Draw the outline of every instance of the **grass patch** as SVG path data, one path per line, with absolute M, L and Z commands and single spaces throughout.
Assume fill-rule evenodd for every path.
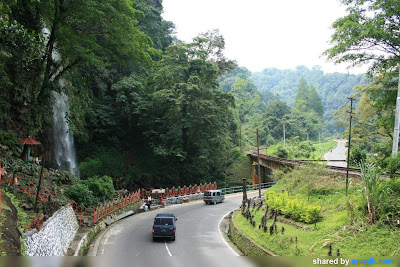
M 362 207 L 361 181 L 354 179 L 347 199 L 345 195 L 345 183 L 343 177 L 332 177 L 320 169 L 300 168 L 286 174 L 270 190 L 280 194 L 284 191 L 294 198 L 300 199 L 311 205 L 320 205 L 322 209 L 322 220 L 316 223 L 316 228 L 312 231 L 307 231 L 285 223 L 277 221 L 278 234 L 270 235 L 269 231 L 265 233 L 258 226 L 265 211 L 265 206 L 253 215 L 256 224 L 254 228 L 240 212 L 235 214 L 234 219 L 236 224 L 244 234 L 248 236 L 261 245 L 279 255 L 288 256 L 308 255 L 313 256 L 327 256 L 331 242 L 334 257 L 338 248 L 340 252 L 340 256 L 349 257 L 391 256 L 400 255 L 400 229 L 386 224 L 377 223 L 373 225 L 366 225 L 365 212 Z M 309 228 L 314 229 L 314 225 L 301 223 Z M 268 228 L 273 222 L 270 218 L 267 223 Z M 353 206 L 346 205 L 348 199 Z M 281 233 L 282 225 L 285 229 L 284 234 Z M 297 245 L 295 242 L 297 236 Z

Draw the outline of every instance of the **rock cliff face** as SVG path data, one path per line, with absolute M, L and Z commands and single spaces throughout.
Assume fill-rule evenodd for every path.
M 1 256 L 17 256 L 21 255 L 21 247 L 20 240 L 21 234 L 18 228 L 18 214 L 17 210 L 9 198 L 2 192 L 1 195 L 1 202 L 2 210 L 0 216 L 0 250 Z

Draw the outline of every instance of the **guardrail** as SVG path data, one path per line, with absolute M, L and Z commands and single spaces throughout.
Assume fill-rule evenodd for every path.
M 143 189 L 139 189 L 135 192 L 132 192 L 122 197 L 119 197 L 110 201 L 100 205 L 95 208 L 87 208 L 84 204 L 79 204 L 72 200 L 68 200 L 72 207 L 75 213 L 80 225 L 86 220 L 93 220 L 94 224 L 101 218 L 140 199 L 146 199 L 149 195 L 153 198 L 166 197 L 173 197 L 204 192 L 204 191 L 217 189 L 217 182 L 206 184 L 194 185 L 161 189 L 156 189 L 164 192 L 162 193 L 157 192 L 153 193 L 153 189 L 147 190 Z M 9 177 L 4 171 L 2 172 L 0 164 L 0 182 L 2 182 L 2 175 L 5 178 L 3 182 L 10 184 L 20 192 L 29 195 L 36 195 L 38 188 L 32 181 L 22 179 L 14 174 L 13 177 Z M 52 193 L 45 187 L 41 187 L 39 193 L 39 199 L 41 202 L 54 201 L 59 197 Z M 223 188 L 221 189 L 224 194 L 229 194 L 243 191 L 243 186 L 235 186 L 237 187 Z M 261 189 L 270 187 L 277 182 L 273 182 L 261 183 Z M 258 189 L 258 184 L 253 185 L 247 185 L 245 190 L 254 190 Z
M 219 189 L 225 194 L 230 194 L 234 193 L 243 192 L 243 186 L 234 186 L 236 187 L 225 188 Z M 261 189 L 269 188 L 277 182 L 273 181 L 271 182 L 261 183 Z M 259 189 L 259 185 L 257 184 L 253 184 L 255 185 L 246 185 L 246 191 L 254 190 L 258 190 Z

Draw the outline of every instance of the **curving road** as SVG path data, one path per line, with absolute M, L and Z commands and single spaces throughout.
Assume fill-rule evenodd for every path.
M 242 193 L 227 195 L 224 202 L 216 205 L 205 205 L 203 201 L 199 200 L 184 204 L 169 206 L 165 208 L 138 214 L 120 221 L 111 226 L 97 241 L 91 255 L 104 256 L 104 267 L 118 259 L 124 259 L 124 261 L 131 259 L 135 266 L 156 266 L 161 263 L 164 266 L 197 266 L 233 266 L 237 267 L 244 266 L 254 266 L 244 257 L 237 257 L 238 253 L 232 248 L 224 238 L 219 226 L 223 217 L 231 211 L 239 207 L 242 199 Z M 153 220 L 157 213 L 174 213 L 178 219 L 177 226 L 176 241 L 162 240 L 153 242 L 151 232 Z M 258 191 L 253 191 L 248 194 L 250 198 L 258 195 Z
M 327 163 L 327 165 L 332 166 L 343 167 L 347 167 L 347 165 L 346 161 L 347 157 L 346 152 L 347 154 L 347 149 L 345 146 L 347 140 L 338 139 L 337 141 L 336 139 L 337 144 L 336 148 L 333 149 L 329 152 L 324 155 L 325 160 L 345 160 L 341 162 L 337 162 L 333 161 Z

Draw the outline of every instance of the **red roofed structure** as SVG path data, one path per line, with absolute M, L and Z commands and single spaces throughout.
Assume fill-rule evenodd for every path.
M 22 157 L 27 160 L 26 161 L 26 162 L 30 162 L 31 161 L 30 156 L 30 146 L 33 145 L 40 145 L 41 143 L 33 139 L 29 136 L 28 137 L 24 139 L 17 142 L 16 144 L 20 144 L 24 145 L 24 150 L 23 155 Z M 25 157 L 25 146 L 27 148 L 26 159 Z

